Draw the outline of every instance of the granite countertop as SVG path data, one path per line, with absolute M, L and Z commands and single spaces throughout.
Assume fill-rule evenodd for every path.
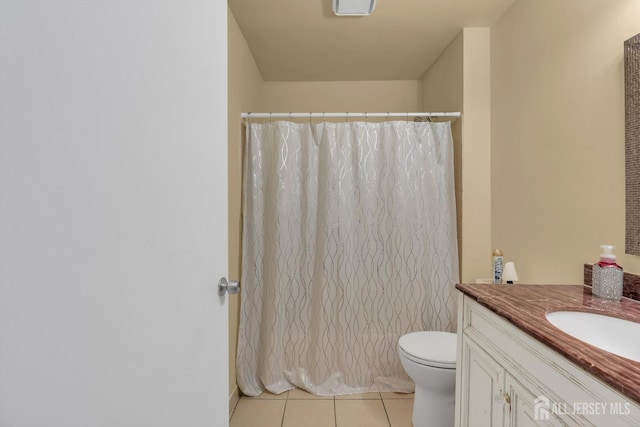
M 636 362 L 605 351 L 572 337 L 553 326 L 545 317 L 545 313 L 562 310 L 594 312 L 633 321 L 640 322 L 640 302 L 625 297 L 620 301 L 608 301 L 593 297 L 589 286 L 579 285 L 509 285 L 457 284 L 456 288 L 490 310 L 509 321 L 524 332 L 561 354 L 585 370 L 636 402 L 640 403 L 640 362 Z M 632 339 L 640 339 L 640 337 L 628 337 Z

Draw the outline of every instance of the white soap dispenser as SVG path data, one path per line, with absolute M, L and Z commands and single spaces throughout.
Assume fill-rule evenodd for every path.
M 518 282 L 518 276 L 513 262 L 507 262 L 504 265 L 503 277 L 502 275 L 503 281 L 507 284 L 514 284 Z
M 620 300 L 622 296 L 623 286 L 623 268 L 616 263 L 616 256 L 613 252 L 614 246 L 610 245 L 600 245 L 603 251 L 600 255 L 600 259 L 598 263 L 594 264 L 592 270 L 592 293 L 596 296 L 605 299 L 616 300 Z

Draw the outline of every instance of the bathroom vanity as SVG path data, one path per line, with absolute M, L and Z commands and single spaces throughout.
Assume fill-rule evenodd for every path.
M 579 285 L 499 285 L 461 284 L 455 286 L 460 290 L 458 308 L 458 363 L 456 377 L 456 404 L 455 427 L 515 426 L 640 426 L 640 363 L 605 351 L 579 340 L 553 326 L 545 317 L 546 313 L 563 310 L 593 312 L 640 322 L 640 302 L 624 298 L 619 302 L 604 301 L 592 296 L 590 287 Z M 628 340 L 640 340 L 640 336 L 629 336 Z

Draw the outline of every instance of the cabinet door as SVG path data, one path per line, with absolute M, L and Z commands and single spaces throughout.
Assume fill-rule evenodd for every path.
M 227 163 L 227 0 L 18 0 L 0 0 L 0 427 L 228 427 L 228 298 L 218 296 L 217 281 L 228 272 Z
M 554 412 L 549 399 L 543 394 L 537 394 L 526 388 L 507 372 L 505 380 L 505 389 L 509 398 L 510 403 L 509 424 L 512 427 L 533 427 L 542 425 L 547 426 L 565 426 L 574 424 L 567 424 L 560 419 Z
M 461 365 L 462 373 L 462 395 L 460 419 L 462 427 L 503 427 L 506 409 L 506 402 L 503 396 L 503 388 L 505 372 L 503 367 L 492 358 L 472 340 L 465 336 L 463 342 Z

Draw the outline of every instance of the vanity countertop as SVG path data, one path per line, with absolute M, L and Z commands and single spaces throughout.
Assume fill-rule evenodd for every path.
M 615 355 L 583 342 L 559 330 L 546 320 L 545 313 L 562 310 L 594 312 L 633 321 L 640 322 L 640 302 L 625 297 L 620 301 L 607 301 L 592 296 L 590 287 L 582 285 L 520 285 L 457 284 L 456 288 L 490 310 L 507 320 L 529 335 L 551 348 L 624 395 L 640 403 L 640 363 Z M 640 337 L 628 337 L 632 340 L 640 339 Z

